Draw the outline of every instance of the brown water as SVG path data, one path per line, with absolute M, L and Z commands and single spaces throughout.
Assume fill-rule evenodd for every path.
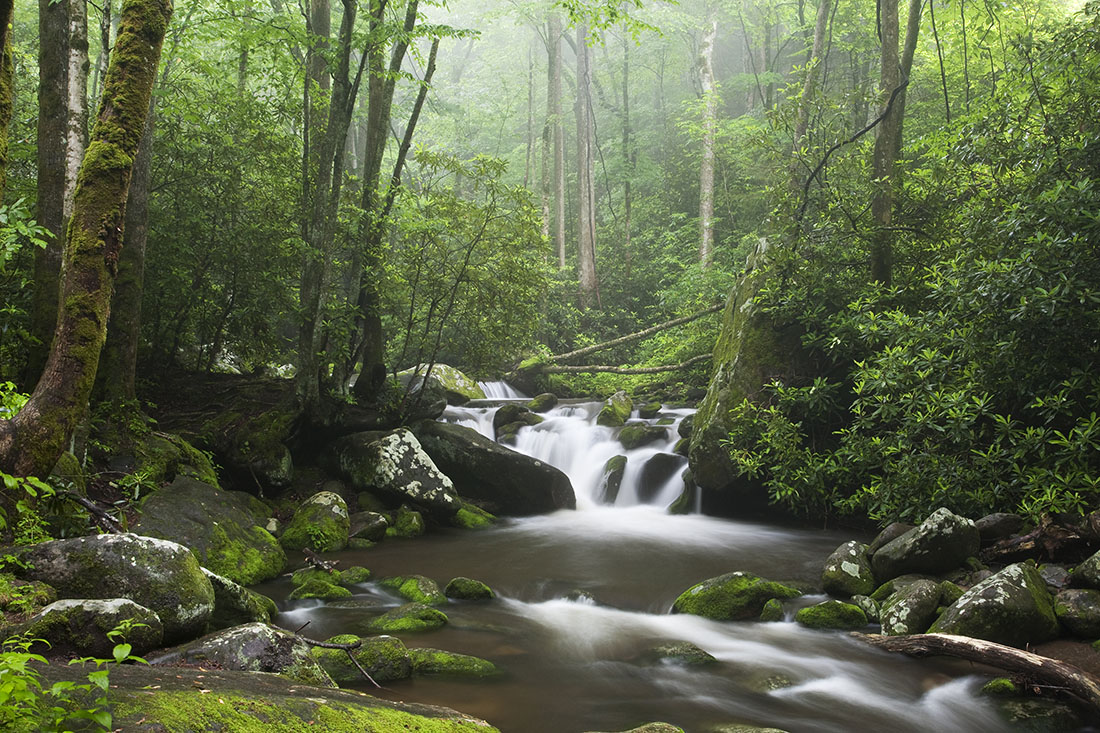
M 507 733 L 571 733 L 585 731 L 620 731 L 660 719 L 694 733 L 715 724 L 746 723 L 792 731 L 988 732 L 1005 729 L 991 705 L 975 693 L 983 678 L 967 667 L 911 660 L 866 648 L 841 633 L 811 631 L 792 623 L 725 623 L 667 613 L 678 594 L 700 580 L 736 570 L 816 588 L 823 560 L 850 535 L 665 513 L 663 506 L 630 505 L 646 494 L 666 503 L 676 487 L 625 486 L 618 507 L 601 506 L 594 498 L 593 464 L 603 465 L 612 431 L 591 426 L 592 406 L 568 406 L 519 440 L 525 450 L 566 470 L 573 480 L 581 509 L 510 522 L 483 532 L 446 531 L 413 540 L 388 540 L 367 551 L 336 553 L 342 566 L 365 565 L 377 576 L 423 574 L 445 584 L 452 576 L 471 576 L 491 585 L 499 599 L 485 603 L 453 602 L 444 608 L 451 622 L 441 630 L 401 636 L 408 646 L 430 646 L 487 658 L 507 670 L 500 680 L 472 682 L 427 678 L 388 683 L 384 690 L 362 689 L 392 699 L 445 705 L 485 719 Z M 338 633 L 364 633 L 368 619 L 402 602 L 370 582 L 358 587 L 351 603 L 282 602 L 277 624 L 322 639 Z M 704 668 L 641 664 L 637 659 L 647 647 L 669 640 L 693 641 L 720 661 Z M 283 578 L 260 588 L 276 599 L 285 599 L 290 584 Z M 627 453 L 635 463 L 668 446 L 661 445 Z M 597 602 L 566 600 L 574 589 L 588 592 Z M 486 414 L 457 416 L 485 426 Z M 812 597 L 799 600 L 804 605 L 823 598 Z

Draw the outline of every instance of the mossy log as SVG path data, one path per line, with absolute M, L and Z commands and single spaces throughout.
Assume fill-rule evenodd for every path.
M 852 637 L 886 651 L 902 653 L 912 657 L 949 656 L 994 667 L 1022 675 L 1034 683 L 1063 689 L 1082 701 L 1096 714 L 1100 715 L 1100 680 L 1076 666 L 1054 659 L 993 642 L 962 636 L 943 634 L 920 634 L 892 637 L 854 633 Z
M 0 468 L 16 475 L 46 475 L 59 457 L 78 420 L 83 416 L 92 388 L 106 334 L 107 322 L 122 242 L 122 226 L 133 164 L 145 126 L 164 37 L 172 11 L 171 0 L 124 0 L 118 34 L 104 82 L 103 96 L 77 182 L 62 267 L 64 273 L 58 322 L 46 367 L 28 403 L 13 419 L 0 422 Z

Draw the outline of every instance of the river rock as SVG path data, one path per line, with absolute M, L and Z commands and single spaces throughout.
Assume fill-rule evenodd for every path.
M 202 568 L 214 588 L 214 611 L 207 627 L 208 632 L 253 622 L 268 623 L 279 611 L 274 601 L 268 597 L 244 587 L 225 577 Z
M 674 454 L 661 452 L 653 455 L 645 460 L 639 473 L 638 482 L 638 494 L 641 501 L 648 502 L 657 496 L 658 491 L 684 469 L 685 463 L 682 457 Z
M 386 537 L 401 537 L 406 538 L 420 536 L 426 532 L 426 525 L 422 514 L 412 509 L 406 505 L 402 505 L 395 513 L 393 522 L 386 530 Z
M 48 645 L 48 649 L 41 649 L 39 644 L 35 644 L 32 651 L 55 656 L 87 656 L 110 659 L 115 644 L 125 642 L 131 644 L 133 654 L 140 655 L 161 645 L 163 638 L 163 625 L 155 612 L 128 599 L 65 599 L 49 604 L 18 629 L 27 639 L 44 640 Z M 124 623 L 130 627 L 116 640 L 107 635 L 113 631 L 121 628 Z
M 683 417 L 677 427 L 677 433 L 680 438 L 689 441 L 692 433 L 694 421 L 694 413 Z
M 842 630 L 853 630 L 862 628 L 868 624 L 866 616 L 858 606 L 836 600 L 829 600 L 822 603 L 800 609 L 795 616 L 795 621 L 810 628 L 819 629 Z
M 661 722 L 653 722 L 625 731 L 620 733 L 684 733 L 683 729 L 667 723 Z M 589 731 L 588 733 L 598 733 Z
M 645 403 L 638 408 L 639 417 L 643 419 L 652 419 L 657 417 L 663 407 L 663 405 L 659 402 L 653 402 L 649 403 Z
M 1058 635 L 1059 627 L 1050 595 L 1036 568 L 1028 563 L 1018 563 L 1007 567 L 968 590 L 932 625 L 929 632 L 959 634 L 1020 647 L 1049 640 Z
M 1100 589 L 1100 552 L 1097 552 L 1078 565 L 1073 571 L 1071 578 L 1074 586 L 1096 589 Z
M 344 634 L 327 639 L 325 643 L 340 644 L 361 644 L 358 648 L 351 650 L 352 657 L 379 683 L 409 678 L 412 673 L 412 661 L 409 651 L 401 640 L 393 636 L 385 635 L 362 638 L 354 635 Z M 317 662 L 336 683 L 341 684 L 363 682 L 363 676 L 344 650 L 315 647 L 310 650 L 310 657 Z
M 349 540 L 355 538 L 376 542 L 385 538 L 386 531 L 390 524 L 385 515 L 372 511 L 363 511 L 349 515 Z
M 666 440 L 668 433 L 665 427 L 638 422 L 631 422 L 622 427 L 618 435 L 618 439 L 625 449 L 632 450 L 657 441 Z
M 605 464 L 597 493 L 598 501 L 605 504 L 614 504 L 618 496 L 628 459 L 623 455 L 611 456 Z
M 378 585 L 392 591 L 406 600 L 429 605 L 442 605 L 447 603 L 447 598 L 434 580 L 421 575 L 409 575 L 384 578 L 378 581 Z
M 170 643 L 201 634 L 214 611 L 214 590 L 193 553 L 181 545 L 166 540 L 129 534 L 112 535 L 105 534 L 44 542 L 19 551 L 18 556 L 25 567 L 19 571 L 22 578 L 45 582 L 54 587 L 61 598 L 127 598 L 157 614 L 163 624 L 165 641 Z
M 941 585 L 931 580 L 921 579 L 904 587 L 891 596 L 882 606 L 879 616 L 883 635 L 903 635 L 924 633 L 936 619 L 941 597 Z
M 468 678 L 483 678 L 501 675 L 501 670 L 492 662 L 478 657 L 430 648 L 414 648 L 409 650 L 414 673 L 421 675 L 435 675 Z
M 461 503 L 452 480 L 440 470 L 414 434 L 407 429 L 402 428 L 388 433 L 368 432 L 351 434 L 335 441 L 324 456 L 326 464 L 349 481 L 356 490 L 379 492 L 392 498 L 395 502 L 406 501 L 441 521 L 447 521 L 460 509 Z
M 994 513 L 982 517 L 974 522 L 979 533 L 982 546 L 990 545 L 995 542 L 1021 533 L 1026 528 L 1026 520 L 1017 514 L 1005 513 Z
M 414 602 L 402 605 L 370 621 L 367 628 L 376 633 L 393 633 L 429 630 L 439 628 L 448 622 L 447 616 L 441 611 L 421 603 Z
M 287 599 L 291 601 L 312 599 L 328 601 L 350 598 L 352 594 L 350 590 L 339 585 L 335 582 L 335 578 L 327 579 L 317 576 L 312 576 L 297 585 L 289 595 Z
M 832 595 L 848 597 L 858 595 L 867 595 L 874 591 L 876 585 L 867 553 L 867 546 L 857 541 L 850 541 L 841 545 L 827 558 L 822 573 L 822 582 L 824 591 Z
M 499 407 L 494 414 L 493 421 L 494 430 L 499 430 L 503 427 L 515 423 L 519 423 L 526 426 L 541 424 L 545 419 L 539 415 L 535 414 L 525 406 L 514 403 L 508 403 Z
M 857 606 L 864 611 L 869 623 L 881 623 L 881 604 L 868 596 L 864 595 L 856 595 L 851 598 L 851 603 Z
M 193 551 L 203 566 L 237 583 L 249 585 L 277 576 L 286 567 L 286 555 L 281 545 L 260 523 L 267 518 L 254 513 L 256 498 L 242 492 L 224 491 L 184 476 L 177 476 L 170 486 L 149 496 L 141 505 L 141 515 L 134 528 L 138 533 L 179 543 Z
M 348 544 L 350 524 L 348 510 L 343 498 L 333 492 L 323 491 L 313 495 L 299 506 L 279 540 L 284 548 L 292 550 L 300 550 L 308 548 L 317 552 L 339 551 Z
M 572 485 L 564 473 L 550 465 L 511 450 L 484 437 L 471 428 L 432 421 L 421 421 L 414 427 L 425 449 L 442 471 L 452 478 L 461 496 L 472 501 L 493 514 L 508 516 L 525 516 L 576 507 L 576 500 Z
M 758 618 L 759 621 L 769 623 L 784 621 L 786 617 L 786 611 L 781 600 L 775 598 L 771 598 L 765 603 Z
M 682 641 L 675 641 L 656 645 L 643 652 L 640 658 L 642 662 L 650 664 L 657 663 L 673 664 L 684 666 L 699 666 L 717 663 L 718 659 L 698 646 L 690 642 Z
M 954 514 L 944 507 L 935 511 L 920 525 L 881 547 L 871 558 L 875 577 L 880 580 L 886 580 L 908 573 L 920 573 L 935 574 L 942 573 L 963 565 L 969 557 L 976 555 L 979 549 L 979 534 L 972 521 Z
M 531 401 L 527 403 L 527 408 L 531 411 L 537 413 L 544 413 L 554 408 L 559 402 L 558 397 L 552 393 L 547 392 L 536 395 Z
M 1044 581 L 1052 591 L 1057 591 L 1065 588 L 1069 586 L 1071 582 L 1071 570 L 1061 565 L 1044 564 L 1039 566 L 1039 572 Z
M 275 493 L 290 486 L 293 479 L 293 459 L 287 446 L 298 412 L 285 406 L 266 410 L 256 416 L 248 414 L 250 407 L 244 407 L 238 402 L 237 409 L 224 410 L 200 428 L 204 447 L 213 450 L 225 470 L 237 477 L 242 485 L 252 486 L 257 483 L 266 488 L 273 489 Z M 239 397 L 242 401 L 249 399 L 243 394 Z M 207 483 L 213 483 L 207 479 L 202 479 Z
M 880 531 L 868 546 L 867 553 L 869 557 L 874 555 L 877 551 L 885 545 L 912 530 L 914 526 L 910 524 L 901 522 L 893 522 Z
M 194 664 L 214 666 L 221 669 L 255 672 L 275 673 L 306 684 L 324 687 L 336 687 L 329 676 L 310 655 L 311 647 L 305 640 L 294 634 L 264 623 L 249 623 L 209 634 L 186 644 L 166 650 L 148 659 L 150 664 L 165 665 Z
M 597 424 L 609 427 L 618 427 L 624 425 L 629 418 L 633 409 L 632 399 L 624 391 L 618 391 L 608 398 L 597 417 Z
M 430 386 L 442 391 L 448 403 L 454 405 L 461 405 L 473 399 L 485 399 L 486 395 L 478 383 L 456 368 L 445 364 L 434 364 L 427 381 Z M 423 381 L 422 375 L 427 372 L 428 365 L 421 364 L 415 367 L 397 373 L 397 378 L 403 385 L 408 386 L 412 382 L 415 392 Z
M 682 593 L 673 604 L 673 612 L 693 614 L 716 620 L 746 620 L 758 617 L 767 601 L 774 598 L 787 599 L 802 595 L 797 589 L 744 572 L 733 572 L 698 583 Z
M 444 595 L 449 598 L 461 600 L 490 600 L 495 598 L 495 594 L 488 585 L 480 581 L 460 576 L 449 581 L 444 589 Z
M 1100 637 L 1100 591 L 1089 589 L 1070 589 L 1059 592 L 1055 598 L 1054 611 L 1061 624 L 1074 635 L 1089 639 L 1095 639 Z

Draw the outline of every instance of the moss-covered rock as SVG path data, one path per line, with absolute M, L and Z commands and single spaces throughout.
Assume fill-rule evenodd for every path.
M 537 425 L 544 422 L 545 418 L 533 412 L 526 407 L 515 403 L 503 404 L 493 415 L 493 426 L 499 441 L 503 430 L 507 426 L 511 426 L 510 432 L 515 433 L 519 427 Z
M 597 417 L 597 423 L 602 426 L 617 427 L 624 425 L 629 418 L 633 409 L 632 399 L 624 391 L 618 391 L 609 397 Z
M 135 474 L 141 476 L 146 483 L 157 485 L 172 481 L 178 477 L 187 477 L 216 488 L 220 485 L 216 471 L 209 456 L 178 435 L 158 432 L 151 432 L 137 439 L 133 446 L 135 465 Z
M 544 413 L 554 408 L 558 403 L 558 398 L 554 393 L 545 392 L 535 396 L 526 406 L 531 412 L 538 413 Z
M 656 645 L 644 651 L 639 659 L 646 664 L 661 663 L 672 664 L 684 666 L 703 666 L 718 663 L 717 658 L 691 642 L 681 641 L 675 641 Z
M 312 687 L 274 675 L 261 675 L 229 670 L 124 665 L 111 669 L 111 688 L 108 702 L 115 728 L 130 733 L 193 733 L 197 731 L 221 731 L 237 733 L 300 733 L 313 730 L 329 733 L 351 733 L 405 731 L 420 733 L 500 733 L 487 723 L 446 708 L 384 700 L 352 690 Z M 61 678 L 86 683 L 87 669 L 53 664 L 47 671 L 49 683 Z
M 349 515 L 349 539 L 363 539 L 375 542 L 382 540 L 389 525 L 389 521 L 384 514 L 372 511 L 363 511 Z
M 1002 678 L 994 678 L 982 686 L 981 693 L 985 695 L 998 697 L 1005 696 L 1014 696 L 1020 694 L 1020 686 L 1015 682 L 1008 678 L 1000 677 Z
M 392 636 L 385 635 L 362 638 L 354 635 L 344 634 L 327 639 L 325 643 L 338 644 L 361 644 L 358 648 L 349 651 L 356 661 L 379 683 L 411 677 L 413 666 L 409 651 L 401 640 Z M 329 675 L 338 684 L 363 682 L 362 674 L 349 657 L 346 650 L 315 647 L 310 650 L 310 655 Z
M 858 606 L 865 614 L 869 623 L 881 623 L 881 606 L 879 602 L 866 595 L 856 595 L 851 598 L 851 603 Z
M 1077 566 L 1072 573 L 1072 581 L 1074 585 L 1094 589 L 1100 589 L 1100 551 L 1098 551 Z
M 965 593 L 931 626 L 930 632 L 964 635 L 1019 647 L 1052 639 L 1058 635 L 1059 625 L 1054 611 L 1052 599 L 1036 568 L 1030 563 L 1017 563 L 1006 568 L 978 584 Z
M 371 571 L 367 568 L 360 566 L 351 566 L 338 573 L 338 583 L 343 586 L 347 587 L 353 585 L 364 583 L 369 581 L 372 576 Z
M 684 515 L 692 513 L 695 509 L 698 490 L 691 479 L 690 474 L 690 470 L 684 470 L 683 475 L 684 487 L 680 494 L 672 503 L 668 508 L 668 513 L 674 515 Z
M 661 403 L 657 402 L 650 402 L 642 405 L 638 408 L 639 417 L 643 419 L 652 419 L 657 417 L 663 407 Z
M 477 580 L 460 576 L 452 579 L 446 584 L 443 592 L 446 597 L 461 600 L 491 600 L 496 596 L 487 584 Z
M 420 631 L 435 629 L 445 625 L 448 621 L 446 614 L 432 607 L 419 603 L 408 603 L 390 611 L 374 619 L 368 624 L 368 628 L 374 633 L 394 633 Z
M 447 598 L 434 580 L 421 575 L 386 577 L 378 581 L 378 585 L 391 591 L 407 600 L 428 605 L 442 605 L 447 603 Z
M 691 587 L 678 597 L 672 607 L 675 612 L 697 615 L 716 620 L 746 620 L 758 617 L 764 606 L 771 599 L 788 599 L 802 595 L 797 589 L 744 572 L 734 572 L 706 580 Z
M 315 494 L 300 505 L 279 540 L 283 547 L 290 550 L 301 550 L 307 547 L 318 552 L 336 551 L 345 548 L 349 537 L 350 522 L 346 504 L 342 497 L 334 493 L 321 491 Z
M 335 577 L 331 580 L 326 580 L 319 577 L 313 577 L 298 585 L 288 596 L 288 600 L 297 600 L 316 599 L 330 601 L 348 597 L 352 595 L 350 590 L 335 583 Z
M 268 623 L 278 612 L 275 602 L 270 598 L 242 586 L 223 576 L 218 575 L 204 568 L 204 572 L 210 580 L 214 590 L 214 612 L 208 624 L 208 632 L 252 622 Z
M 485 399 L 486 395 L 476 380 L 469 377 L 456 368 L 445 364 L 433 364 L 428 380 L 430 386 L 440 390 L 445 394 L 448 403 L 454 405 L 461 405 L 473 399 Z M 415 367 L 397 373 L 398 380 L 404 385 L 413 384 L 415 389 L 428 369 L 428 364 L 421 364 Z
M 776 598 L 772 598 L 765 603 L 758 618 L 763 622 L 779 622 L 784 620 L 786 616 L 782 601 Z
M 401 506 L 395 514 L 393 522 L 386 530 L 386 537 L 397 537 L 406 538 L 419 536 L 424 534 L 427 526 L 421 513 L 406 506 Z
M 237 583 L 249 585 L 277 576 L 286 566 L 286 555 L 280 543 L 258 523 L 266 518 L 255 515 L 251 496 L 238 492 L 224 491 L 184 476 L 178 476 L 167 489 L 150 494 L 141 505 L 141 515 L 134 528 L 142 534 L 176 542 L 192 550 L 203 566 Z
M 597 496 L 602 503 L 614 504 L 618 496 L 628 459 L 625 455 L 616 455 L 608 459 L 604 467 L 597 492 Z
M 915 528 L 912 524 L 900 522 L 892 522 L 880 531 L 868 546 L 867 552 L 868 556 L 873 556 L 877 551 L 890 542 L 905 534 Z
M 651 722 L 621 733 L 685 733 L 682 728 L 663 722 Z M 586 733 L 596 733 L 590 731 Z
M 200 428 L 204 441 L 218 456 L 220 461 L 227 471 L 250 484 L 257 483 L 275 493 L 291 486 L 294 474 L 293 460 L 287 445 L 297 413 L 291 407 L 277 407 L 255 415 L 233 410 L 226 410 Z
M 998 703 L 998 712 L 1014 733 L 1061 733 L 1080 730 L 1082 726 L 1081 718 L 1070 705 L 1054 700 L 1018 697 L 1003 700 Z
M 922 579 L 906 586 L 895 593 L 883 604 L 880 614 L 882 633 L 886 635 L 903 635 L 924 633 L 936 618 L 941 599 L 941 586 L 934 581 Z
M 475 530 L 486 529 L 492 526 L 497 522 L 497 518 L 492 514 L 469 502 L 462 500 L 462 507 L 450 520 L 450 525 L 463 529 L 470 529 Z
M 25 567 L 17 573 L 25 579 L 42 581 L 54 587 L 61 598 L 127 598 L 155 612 L 163 623 L 165 639 L 168 643 L 202 633 L 214 610 L 214 590 L 195 557 L 187 548 L 170 541 L 130 534 L 98 535 L 46 542 L 23 549 L 18 554 Z
M 1089 589 L 1069 589 L 1059 592 L 1055 598 L 1054 610 L 1059 622 L 1074 635 L 1084 638 L 1095 639 L 1100 637 L 1100 591 Z
M 800 609 L 795 616 L 795 621 L 810 628 L 819 629 L 848 630 L 860 629 L 867 625 L 868 621 L 862 609 L 855 605 L 836 600 L 829 600 L 822 603 Z
M 496 665 L 489 661 L 478 657 L 429 648 L 413 648 L 408 650 L 411 658 L 414 673 L 421 675 L 436 675 L 467 678 L 481 678 L 492 677 L 500 675 L 501 671 Z
M 124 641 L 132 645 L 134 654 L 140 655 L 161 645 L 163 638 L 163 627 L 159 618 L 153 611 L 127 599 L 66 599 L 52 602 L 19 628 L 27 638 L 46 641 L 46 645 L 36 644 L 31 651 L 60 657 L 85 656 L 110 659 L 115 644 Z M 123 627 L 123 623 L 128 627 L 122 637 L 115 639 L 107 635 Z
M 619 432 L 618 439 L 625 449 L 630 450 L 638 448 L 651 443 L 667 439 L 667 431 L 665 427 L 638 422 L 632 422 L 623 426 Z
M 954 514 L 944 507 L 934 512 L 919 526 L 884 545 L 873 554 L 871 561 L 875 576 L 878 580 L 886 580 L 903 574 L 914 573 L 939 574 L 964 565 L 969 558 L 977 554 L 980 543 L 978 531 L 971 520 Z
M 305 640 L 292 633 L 264 623 L 250 623 L 215 632 L 149 657 L 150 664 L 199 664 L 230 670 L 274 673 L 305 684 L 335 688 L 335 683 L 309 654 L 311 647 Z
M 0 573 L 0 629 L 4 629 L 9 623 L 28 618 L 58 599 L 57 591 L 51 586 L 43 582 L 18 579 L 10 572 Z
M 857 541 L 851 541 L 841 545 L 827 558 L 822 573 L 822 583 L 824 591 L 832 595 L 847 597 L 858 595 L 866 595 L 874 591 L 876 585 L 867 551 L 867 547 Z

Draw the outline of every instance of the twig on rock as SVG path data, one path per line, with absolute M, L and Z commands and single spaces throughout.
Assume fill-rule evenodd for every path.
M 343 644 L 344 643 L 321 642 L 302 637 L 303 641 L 312 646 L 329 649 L 337 649 L 345 651 L 349 659 L 365 678 L 371 682 L 375 687 L 381 689 L 381 687 L 360 663 L 355 658 L 351 651 L 362 647 L 362 639 L 357 640 L 356 642 Z
M 109 513 L 90 500 L 78 494 L 68 491 L 62 491 L 59 495 L 80 505 L 101 522 L 103 527 L 110 533 L 120 534 L 125 533 L 119 522 L 109 515 Z

